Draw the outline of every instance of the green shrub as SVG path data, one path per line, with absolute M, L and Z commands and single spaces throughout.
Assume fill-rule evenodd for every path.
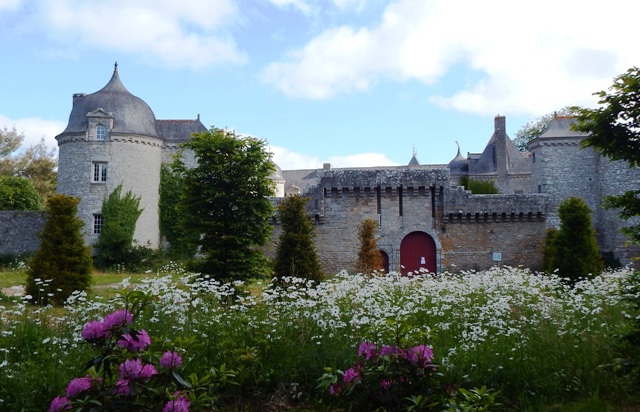
M 89 247 L 85 246 L 81 230 L 83 223 L 77 216 L 77 209 L 80 199 L 60 194 L 49 198 L 47 203 L 48 217 L 43 230 L 40 235 L 41 245 L 30 262 L 27 277 L 26 293 L 32 297 L 34 302 L 41 304 L 47 304 L 62 305 L 69 296 L 75 291 L 83 291 L 88 289 L 91 282 L 92 260 Z
M 4 176 L 0 176 L 0 210 L 42 210 L 42 205 L 40 197 L 31 180 L 22 177 Z
M 465 187 L 464 188 L 470 191 L 474 194 L 500 194 L 499 190 L 496 186 L 494 181 L 490 180 L 477 180 L 469 178 L 469 176 L 463 176 L 460 180 L 460 185 Z
M 286 197 L 278 207 L 279 216 L 282 226 L 282 232 L 279 238 L 274 265 L 274 276 L 280 278 L 286 276 L 299 277 L 319 281 L 325 278 L 320 265 L 314 242 L 315 229 L 306 212 L 306 205 L 309 199 L 296 195 Z
M 106 268 L 115 264 L 123 263 L 132 252 L 132 246 L 133 238 L 137 221 L 142 211 L 139 207 L 140 201 L 140 197 L 136 197 L 129 191 L 123 196 L 121 195 L 122 187 L 120 184 L 104 201 L 102 207 L 103 226 L 96 246 L 97 252 L 96 261 L 96 265 L 101 268 Z
M 560 228 L 550 241 L 547 251 L 548 260 L 546 269 L 549 273 L 558 269 L 558 275 L 573 282 L 588 276 L 594 276 L 602 270 L 603 266 L 594 231 L 591 221 L 591 210 L 581 198 L 571 197 L 561 203 L 558 209 L 560 220 Z

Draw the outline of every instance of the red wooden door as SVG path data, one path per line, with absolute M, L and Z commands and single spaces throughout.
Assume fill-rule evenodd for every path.
M 401 274 L 407 274 L 410 272 L 416 272 L 423 268 L 435 274 L 436 270 L 436 249 L 435 242 L 431 236 L 423 232 L 416 231 L 410 233 L 401 241 L 400 252 Z

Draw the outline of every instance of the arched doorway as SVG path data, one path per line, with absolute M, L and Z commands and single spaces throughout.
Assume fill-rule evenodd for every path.
M 416 272 L 423 268 L 435 274 L 436 270 L 436 247 L 434 239 L 425 232 L 415 231 L 405 236 L 400 245 L 400 253 L 401 273 L 406 274 L 410 272 Z
M 382 258 L 382 268 L 384 271 L 384 273 L 389 273 L 389 257 L 387 253 L 383 250 L 379 250 L 380 254 Z

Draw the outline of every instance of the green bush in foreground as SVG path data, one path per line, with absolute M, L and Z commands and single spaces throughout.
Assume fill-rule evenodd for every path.
M 74 291 L 84 291 L 88 289 L 91 283 L 92 261 L 90 250 L 85 244 L 81 231 L 83 223 L 77 216 L 77 206 L 81 199 L 59 194 L 49 198 L 47 204 L 48 218 L 40 235 L 41 243 L 39 248 L 29 263 L 27 275 L 26 294 L 32 298 L 32 302 L 43 305 L 51 303 L 60 307 Z

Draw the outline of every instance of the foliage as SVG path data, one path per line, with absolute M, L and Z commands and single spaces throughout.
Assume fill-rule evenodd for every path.
M 560 275 L 572 282 L 576 282 L 581 278 L 593 276 L 602 270 L 603 264 L 591 220 L 591 210 L 581 198 L 571 197 L 562 202 L 557 210 L 560 220 L 560 228 L 553 236 L 547 251 L 548 261 L 547 271 L 551 272 L 557 269 Z
M 576 123 L 572 126 L 574 130 L 589 134 L 582 142 L 585 147 L 589 147 L 612 160 L 622 160 L 628 162 L 630 167 L 640 166 L 640 68 L 632 67 L 627 72 L 616 77 L 611 87 L 606 91 L 597 92 L 599 108 L 595 109 L 576 109 L 578 114 Z M 604 204 L 605 208 L 619 208 L 621 219 L 627 220 L 632 217 L 640 216 L 640 190 L 631 190 L 621 195 L 608 197 Z M 624 230 L 634 243 L 640 243 L 640 224 L 634 224 Z
M 407 349 L 391 345 L 384 345 L 380 347 L 370 342 L 361 342 L 358 351 L 359 360 L 348 369 L 344 371 L 339 370 L 333 371 L 329 368 L 320 380 L 319 389 L 328 389 L 330 394 L 347 402 L 350 409 L 361 410 L 381 410 L 392 411 L 407 410 L 410 404 L 409 397 L 422 396 L 421 403 L 428 407 L 423 410 L 440 410 L 441 387 L 438 381 L 437 368 L 432 362 L 434 356 L 431 347 L 424 345 L 418 345 Z
M 321 281 L 324 277 L 314 243 L 315 227 L 306 212 L 306 205 L 310 199 L 295 195 L 285 198 L 278 207 L 279 216 L 282 227 L 282 232 L 278 241 L 276 255 L 273 267 L 275 277 L 280 278 L 287 276 L 293 276 L 317 281 Z
M 24 135 L 17 132 L 14 127 L 11 131 L 5 128 L 0 130 L 0 175 L 7 176 L 23 177 L 29 179 L 38 193 L 43 204 L 45 203 L 47 198 L 55 193 L 57 174 L 57 162 L 55 150 L 47 148 L 43 137 L 40 142 L 21 151 L 21 146 L 24 139 Z
M 140 201 L 140 197 L 136 197 L 129 191 L 123 196 L 121 195 L 122 185 L 118 185 L 103 203 L 102 208 L 103 225 L 96 246 L 97 251 L 96 262 L 97 266 L 103 268 L 119 263 L 122 263 L 132 251 L 132 243 L 137 221 L 142 211 L 139 207 Z
M 187 229 L 188 214 L 185 209 L 185 204 L 182 200 L 183 192 L 183 185 L 182 176 L 174 171 L 170 165 L 163 164 L 161 168 L 160 196 L 159 205 L 159 222 L 161 235 L 165 237 L 170 244 L 170 248 L 169 252 L 170 256 L 177 258 L 192 258 L 196 251 L 199 235 L 197 232 L 189 232 Z
M 135 318 L 136 330 L 145 329 L 153 339 L 151 348 L 153 352 L 184 349 L 181 376 L 212 376 L 208 393 L 217 397 L 216 410 L 329 410 L 325 394 L 315 388 L 325 366 L 345 371 L 358 361 L 355 349 L 362 341 L 408 347 L 428 341 L 436 349 L 433 360 L 442 376 L 440 381 L 464 388 L 486 387 L 500 390 L 500 401 L 511 410 L 547 410 L 600 392 L 609 401 L 624 400 L 628 393 L 627 381 L 602 365 L 611 364 L 613 338 L 627 330 L 628 305 L 620 300 L 619 283 L 631 270 L 608 271 L 570 286 L 556 275 L 543 275 L 524 269 L 504 266 L 476 272 L 421 274 L 408 278 L 395 273 L 372 276 L 341 273 L 311 289 L 305 279 L 291 279 L 285 287 L 256 284 L 253 295 L 237 296 L 234 284 L 224 284 L 186 271 L 172 263 L 140 282 L 127 279 L 112 292 L 126 296 L 132 291 L 140 291 L 153 300 Z M 91 345 L 79 344 L 84 325 L 123 307 L 122 302 L 74 292 L 63 309 L 46 307 L 35 310 L 22 300 L 0 301 L 0 410 L 41 410 L 79 374 L 78 361 L 95 358 Z M 219 382 L 228 370 L 235 370 L 234 386 Z
M 572 116 L 578 108 L 567 106 L 555 112 L 546 114 L 528 123 L 520 128 L 517 132 L 513 142 L 519 151 L 528 151 L 528 143 L 535 138 L 536 138 L 543 134 L 548 128 L 554 117 L 559 116 Z
M 39 196 L 31 181 L 25 178 L 9 176 L 4 176 L 0 175 L 0 210 L 42 210 L 42 204 Z
M 78 411 L 94 411 L 98 410 L 117 411 L 160 411 L 182 411 L 197 410 L 210 406 L 214 398 L 208 394 L 211 374 L 202 379 L 192 374 L 187 382 L 179 372 L 182 368 L 184 349 L 173 347 L 170 342 L 163 342 L 159 345 L 154 343 L 146 330 L 132 328 L 133 321 L 150 298 L 142 292 L 132 292 L 127 296 L 125 308 L 117 310 L 107 315 L 100 321 L 90 321 L 85 324 L 81 333 L 83 340 L 92 346 L 98 355 L 89 360 L 82 369 L 85 376 L 72 379 L 67 386 L 65 396 L 58 396 L 52 401 L 50 410 L 55 412 L 72 409 Z M 233 377 L 233 372 L 229 371 L 225 377 Z
M 221 279 L 244 279 L 267 274 L 268 262 L 259 246 L 264 246 L 269 239 L 272 227 L 269 222 L 274 210 L 268 197 L 273 196 L 273 184 L 268 177 L 274 169 L 265 142 L 255 138 L 238 136 L 216 128 L 206 132 L 194 134 L 191 140 L 183 145 L 184 149 L 193 151 L 197 164 L 194 168 L 187 168 L 182 158 L 176 159 L 173 166 L 175 171 L 183 176 L 184 202 L 189 218 L 187 222 L 187 231 L 199 233 L 199 251 L 204 257 L 195 268 L 202 273 L 210 274 Z
M 632 322 L 629 330 L 621 336 L 620 340 L 622 345 L 621 350 L 621 358 L 617 359 L 616 363 L 625 377 L 627 382 L 630 382 L 634 390 L 640 389 L 640 353 L 637 348 L 640 348 L 640 273 L 636 271 L 629 273 L 624 279 L 622 283 L 621 296 L 622 300 L 628 303 L 630 307 L 630 318 Z
M 492 411 L 501 405 L 495 401 L 500 392 L 492 389 L 488 389 L 485 385 L 480 388 L 476 388 L 469 390 L 459 387 L 458 392 L 454 398 L 449 400 L 444 411 L 449 412 L 475 412 Z
M 490 180 L 478 180 L 469 178 L 469 176 L 462 176 L 460 180 L 460 185 L 465 187 L 464 188 L 470 191 L 474 194 L 499 194 L 499 190 L 496 186 L 494 181 Z
M 383 263 L 382 256 L 377 246 L 376 231 L 378 227 L 378 222 L 373 219 L 365 219 L 361 224 L 359 228 L 358 235 L 360 242 L 360 246 L 358 254 L 358 258 L 356 266 L 356 270 L 361 273 L 370 274 L 376 271 L 383 269 Z
M 60 194 L 49 198 L 47 202 L 48 218 L 40 235 L 41 244 L 29 264 L 26 288 L 27 295 L 32 297 L 34 302 L 38 304 L 47 304 L 62 305 L 73 292 L 87 290 L 90 285 L 91 280 L 92 260 L 89 247 L 85 246 L 81 230 L 84 223 L 77 217 L 77 209 L 80 199 Z

